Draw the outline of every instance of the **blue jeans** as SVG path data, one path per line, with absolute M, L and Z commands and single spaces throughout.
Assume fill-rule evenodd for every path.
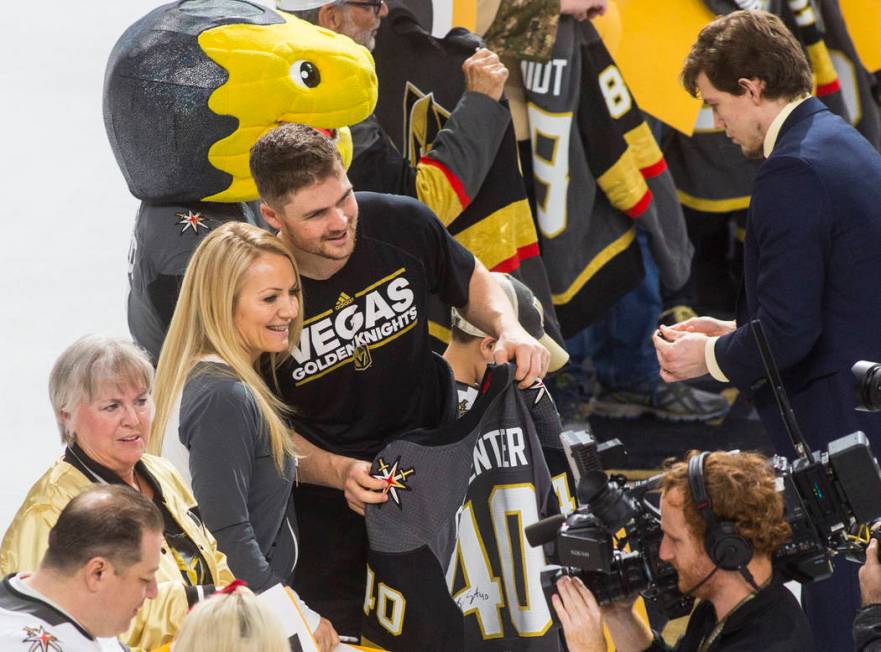
M 656 328 L 662 305 L 658 270 L 649 249 L 648 234 L 638 226 L 637 238 L 642 254 L 645 271 L 645 276 L 641 284 L 624 296 L 606 312 L 602 318 L 583 331 L 566 341 L 566 346 L 574 365 L 579 366 L 587 358 L 592 359 L 597 379 L 604 389 L 649 391 L 660 382 L 659 367 L 651 337 Z

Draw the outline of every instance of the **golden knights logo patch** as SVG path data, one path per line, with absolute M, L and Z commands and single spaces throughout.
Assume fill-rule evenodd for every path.
M 354 349 L 353 356 L 353 366 L 356 371 L 363 371 L 369 368 L 372 364 L 372 356 L 369 347 L 366 345 L 359 345 Z
M 46 631 L 43 626 L 36 627 L 26 626 L 22 629 L 25 637 L 22 641 L 24 643 L 32 643 L 27 652 L 63 652 L 63 648 L 59 644 L 57 637 Z
M 436 102 L 432 93 L 425 93 L 412 83 L 408 81 L 405 88 L 404 107 L 404 129 L 407 157 L 411 167 L 415 169 L 421 157 L 430 153 L 431 145 L 444 125 L 450 114 L 448 110 Z
M 178 220 L 177 225 L 181 227 L 181 234 L 185 233 L 188 229 L 192 230 L 194 234 L 198 234 L 200 227 L 201 229 L 210 230 L 206 223 L 208 220 L 199 213 L 188 210 L 185 212 L 174 213 Z
M 401 501 L 398 492 L 399 490 L 412 491 L 411 487 L 406 484 L 407 478 L 411 475 L 415 474 L 415 469 L 411 467 L 407 469 L 402 468 L 400 464 L 400 457 L 396 458 L 393 463 L 389 466 L 381 456 L 376 463 L 379 472 L 371 474 L 374 478 L 384 481 L 386 485 L 382 492 L 389 495 L 399 509 L 402 509 Z

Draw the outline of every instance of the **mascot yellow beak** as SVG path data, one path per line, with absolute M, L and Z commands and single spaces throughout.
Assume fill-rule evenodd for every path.
M 259 137 L 282 122 L 293 122 L 333 130 L 358 122 L 372 112 L 377 96 L 377 82 L 372 57 L 366 49 L 346 37 L 308 23 L 288 14 L 282 14 L 286 22 L 274 25 L 233 24 L 207 30 L 198 36 L 199 45 L 207 55 L 229 73 L 229 79 L 210 96 L 209 107 L 214 113 L 236 117 L 239 123 L 238 130 L 210 146 L 208 157 L 212 165 L 232 175 L 233 183 L 221 192 L 204 198 L 209 201 L 239 201 L 254 198 L 256 190 L 248 168 L 249 150 Z M 347 165 L 351 158 L 351 139 L 347 130 L 337 141 Z
M 203 201 L 231 203 L 258 199 L 258 193 L 249 171 L 249 151 L 258 138 L 282 122 L 297 122 L 330 131 L 347 165 L 352 155 L 351 136 L 346 128 L 368 117 L 376 105 L 378 86 L 371 53 L 348 38 L 280 12 L 243 0 L 179 0 L 160 6 L 130 26 L 118 40 L 108 60 L 104 88 L 104 118 L 110 144 L 132 194 L 145 201 L 164 204 Z

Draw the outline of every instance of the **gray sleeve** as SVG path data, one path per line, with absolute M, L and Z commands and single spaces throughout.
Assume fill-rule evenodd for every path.
M 382 140 L 382 133 L 381 128 L 374 114 L 360 122 L 349 127 L 352 138 L 353 152 L 352 156 L 354 161 L 366 151 L 375 146 L 378 141 Z
M 481 93 L 475 92 L 465 92 L 433 142 L 428 158 L 439 161 L 461 182 L 466 194 L 473 199 L 480 189 L 495 159 L 507 128 L 511 120 L 510 110 L 505 105 Z
M 240 382 L 226 378 L 212 378 L 203 376 L 188 381 L 182 400 L 180 426 L 181 441 L 190 450 L 189 462 L 193 491 L 205 523 L 217 540 L 219 549 L 227 555 L 229 566 L 236 577 L 245 581 L 257 593 L 283 580 L 273 573 L 258 543 L 250 518 L 248 499 L 260 425 L 259 415 L 251 394 Z

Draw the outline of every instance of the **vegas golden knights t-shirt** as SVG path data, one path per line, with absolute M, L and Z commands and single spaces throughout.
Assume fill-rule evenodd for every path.
M 346 266 L 327 280 L 302 279 L 304 294 L 304 326 L 298 347 L 278 375 L 284 401 L 296 411 L 293 420 L 297 431 L 317 445 L 332 452 L 369 460 L 387 440 L 414 427 L 435 426 L 442 417 L 445 394 L 450 392 L 449 371 L 439 365 L 430 351 L 426 311 L 429 294 L 437 294 L 445 304 L 461 307 L 468 302 L 468 288 L 475 258 L 451 237 L 428 207 L 411 198 L 371 193 L 356 193 L 359 209 L 355 249 Z

